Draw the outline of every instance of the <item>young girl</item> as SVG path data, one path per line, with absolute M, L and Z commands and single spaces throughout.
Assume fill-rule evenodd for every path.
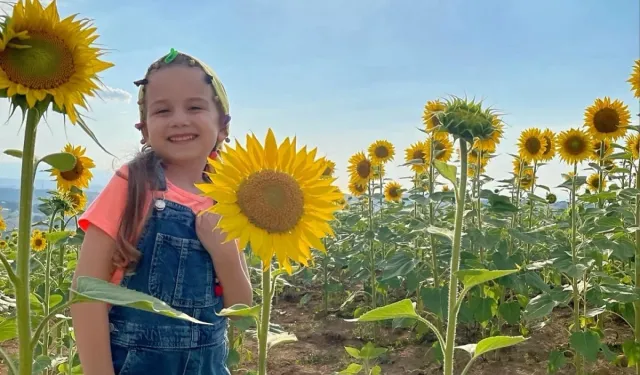
M 135 309 L 98 303 L 75 304 L 71 309 L 79 355 L 85 375 L 181 374 L 198 375 L 229 375 L 226 364 L 228 345 L 226 336 L 227 320 L 215 314 L 225 307 L 239 303 L 251 305 L 252 291 L 246 263 L 235 242 L 222 244 L 224 237 L 218 230 L 213 230 L 219 217 L 211 213 L 197 214 L 215 203 L 200 195 L 194 184 L 203 181 L 208 157 L 216 157 L 216 149 L 229 136 L 229 105 L 224 88 L 213 71 L 195 58 L 173 50 L 170 54 L 152 64 L 143 80 L 135 82 L 140 87 L 139 96 L 140 123 L 135 126 L 142 132 L 143 150 L 126 166 L 120 169 L 80 219 L 79 226 L 86 232 L 74 278 L 85 276 L 100 278 L 156 297 L 174 308 L 210 325 L 196 324 Z

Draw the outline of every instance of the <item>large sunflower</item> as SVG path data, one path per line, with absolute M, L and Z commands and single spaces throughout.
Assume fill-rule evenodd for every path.
M 405 161 L 408 163 L 414 160 L 421 160 L 423 163 L 411 164 L 410 166 L 413 171 L 417 173 L 422 173 L 426 171 L 426 168 L 429 161 L 428 158 L 428 151 L 427 147 L 426 142 L 422 141 L 418 141 L 405 150 Z
M 633 90 L 635 98 L 640 98 L 640 59 L 637 59 L 633 67 L 632 73 L 627 81 L 631 84 L 632 92 Z
M 324 159 L 315 159 L 315 149 L 308 152 L 306 146 L 296 151 L 296 140 L 287 138 L 278 146 L 273 131 L 269 128 L 263 146 L 254 134 L 246 136 L 246 149 L 237 140 L 235 147 L 226 147 L 218 159 L 209 161 L 217 172 L 208 174 L 212 182 L 196 185 L 204 194 L 217 202 L 208 210 L 221 216 L 216 228 L 227 234 L 226 240 L 239 239 L 239 246 L 242 250 L 250 243 L 253 252 L 260 257 L 265 268 L 271 264 L 274 253 L 281 267 L 291 274 L 291 260 L 306 265 L 311 258 L 310 248 L 326 251 L 320 238 L 334 234 L 328 222 L 334 220 L 334 213 L 341 208 L 333 202 L 344 197 L 333 183 L 335 178 L 321 178 L 326 166 Z
M 0 97 L 9 97 L 16 106 L 33 108 L 37 101 L 42 101 L 49 97 L 55 103 L 56 109 L 67 114 L 72 123 L 78 122 L 77 106 L 86 107 L 85 96 L 93 96 L 99 88 L 97 74 L 114 65 L 99 59 L 104 52 L 92 43 L 98 38 L 95 27 L 86 19 L 78 19 L 73 15 L 61 20 L 58 13 L 55 0 L 44 9 L 39 0 L 20 0 L 14 6 L 12 15 L 0 27 Z
M 524 160 L 530 162 L 536 162 L 542 160 L 548 143 L 541 130 L 537 128 L 530 128 L 523 131 L 520 136 L 518 144 L 519 156 Z
M 355 182 L 362 185 L 366 185 L 373 176 L 374 172 L 373 164 L 370 159 L 367 158 L 363 152 L 358 152 L 351 156 L 349 160 L 349 164 L 348 169 L 350 176 L 351 181 Z
M 387 201 L 392 202 L 397 202 L 401 201 L 402 197 L 402 189 L 401 184 L 395 181 L 391 181 L 386 184 L 384 190 L 384 196 Z
M 634 134 L 629 134 L 626 138 L 626 146 L 627 150 L 631 153 L 634 159 L 638 159 L 640 155 L 640 134 L 636 133 Z
M 609 97 L 604 97 L 604 99 L 597 98 L 592 105 L 585 110 L 584 119 L 585 125 L 594 139 L 599 140 L 605 139 L 610 140 L 615 140 L 625 135 L 627 129 L 626 127 L 630 121 L 630 113 L 627 106 L 620 100 L 611 101 Z
M 445 104 L 437 99 L 433 101 L 427 101 L 424 107 L 422 119 L 425 126 L 425 130 L 429 132 L 434 131 L 440 124 L 437 116 L 440 111 L 444 110 Z M 443 129 L 439 129 L 436 131 L 440 131 Z
M 589 133 L 581 129 L 569 129 L 571 130 L 564 131 L 558 134 L 557 139 L 557 150 L 561 159 L 568 164 L 572 164 L 581 162 L 589 158 L 592 150 L 592 139 Z
M 370 160 L 375 164 L 383 164 L 394 159 L 395 153 L 395 149 L 393 145 L 389 141 L 385 140 L 377 140 L 369 146 L 368 151 L 368 155 Z
M 556 151 L 556 137 L 553 131 L 549 129 L 545 129 L 542 133 L 542 137 L 546 142 L 542 155 L 540 159 L 542 161 L 549 161 L 553 159 L 555 155 Z
M 599 140 L 592 140 L 592 146 L 590 158 L 595 161 L 601 160 L 601 148 L 604 146 L 603 160 L 609 156 L 613 153 L 613 149 L 611 146 L 611 142 L 607 140 L 597 141 Z
M 587 189 L 594 193 L 599 192 L 600 188 L 600 185 L 602 185 L 603 190 L 606 186 L 606 181 L 603 179 L 601 179 L 599 173 L 595 173 L 590 175 L 587 179 L 586 184 Z
M 77 187 L 79 189 L 88 189 L 89 183 L 93 176 L 90 169 L 95 167 L 93 160 L 85 155 L 85 149 L 80 146 L 75 147 L 68 143 L 64 148 L 63 152 L 69 153 L 75 156 L 76 160 L 76 164 L 71 170 L 63 172 L 55 168 L 51 170 L 51 176 L 56 177 L 58 190 L 62 192 L 70 191 L 73 186 Z
M 427 160 L 430 161 L 432 156 L 434 160 L 438 160 L 444 162 L 448 162 L 451 158 L 453 151 L 453 145 L 449 138 L 448 134 L 443 132 L 439 132 L 429 137 L 425 142 L 426 146 L 426 150 Z M 434 147 L 433 150 L 433 156 L 431 149 L 432 142 Z
M 348 186 L 348 189 L 352 196 L 357 197 L 358 197 L 362 195 L 366 192 L 367 188 L 367 186 L 366 185 L 362 185 L 354 182 L 350 182 Z

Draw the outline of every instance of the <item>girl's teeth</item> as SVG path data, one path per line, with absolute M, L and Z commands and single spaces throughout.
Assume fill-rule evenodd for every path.
M 171 137 L 170 140 L 173 141 L 184 141 L 191 140 L 195 138 L 195 136 L 191 135 L 189 136 L 183 136 Z

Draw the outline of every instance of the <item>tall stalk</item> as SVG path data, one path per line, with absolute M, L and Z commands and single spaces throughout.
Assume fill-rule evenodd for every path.
M 448 300 L 448 313 L 445 350 L 444 355 L 444 375 L 453 375 L 454 361 L 454 352 L 457 321 L 457 312 L 455 307 L 457 299 L 458 281 L 457 273 L 460 266 L 460 255 L 461 239 L 465 199 L 466 195 L 468 150 L 466 141 L 460 138 L 460 177 L 459 186 L 456 192 L 456 209 L 452 250 L 450 268 L 450 274 Z
M 572 179 L 571 204 L 571 245 L 572 261 L 575 267 L 578 261 L 577 256 L 576 236 L 577 236 L 576 209 L 576 187 L 577 167 L 577 163 L 574 163 L 574 171 Z M 573 312 L 574 324 L 573 331 L 577 332 L 581 329 L 580 322 L 580 293 L 578 287 L 579 280 L 576 277 L 572 278 L 573 300 Z M 583 360 L 580 354 L 576 352 L 575 360 L 576 374 L 581 375 L 583 374 Z
M 374 241 L 372 236 L 369 241 L 370 258 L 371 276 L 371 291 L 372 305 L 372 309 L 375 309 L 377 305 L 377 295 L 376 290 L 377 288 L 375 262 L 376 261 L 374 247 Z M 372 194 L 371 183 L 368 184 L 369 202 L 369 218 L 368 216 L 369 231 L 372 232 L 373 230 L 373 203 Z
M 262 284 L 262 302 L 261 319 L 259 337 L 258 335 L 259 343 L 259 352 L 258 375 L 267 375 L 267 341 L 269 329 L 272 296 L 271 283 L 271 264 L 267 265 L 265 268 L 263 263 Z
M 32 108 L 27 111 L 22 159 L 19 210 L 18 241 L 18 252 L 16 261 L 17 271 L 15 284 L 18 333 L 19 357 L 19 375 L 32 375 L 33 353 L 31 346 L 31 316 L 29 294 L 30 296 L 30 240 L 32 213 L 33 186 L 35 145 L 38 121 L 39 122 L 42 113 L 36 108 Z
M 45 277 L 45 287 L 44 294 L 45 292 L 44 301 L 44 316 L 48 316 L 50 311 L 50 302 L 49 304 L 51 293 L 51 261 L 53 246 L 50 242 L 47 245 L 46 254 Z M 43 354 L 47 355 L 49 346 L 49 323 L 47 323 L 44 329 L 43 334 Z M 58 211 L 54 210 L 50 220 L 49 227 L 49 233 L 53 232 L 53 227 L 55 222 L 55 218 Z
M 429 204 L 428 202 L 429 210 L 429 224 L 435 227 L 435 216 L 432 198 L 434 191 L 435 168 L 433 161 L 435 158 L 434 151 L 434 141 L 432 136 L 431 138 L 431 145 L 430 149 L 431 151 L 429 167 Z M 439 272 L 437 260 L 437 250 L 435 244 L 435 235 L 430 232 L 429 236 L 431 252 L 431 258 L 434 288 L 438 288 L 440 284 L 439 276 Z M 438 323 L 440 323 L 440 319 L 438 319 Z
M 640 230 L 636 230 L 635 233 L 635 285 L 640 287 Z M 634 324 L 634 336 L 636 344 L 640 344 L 640 301 L 635 301 L 634 304 L 635 315 Z M 636 227 L 640 227 L 640 194 L 636 194 L 635 223 Z M 636 175 L 635 188 L 640 190 L 640 158 L 638 158 L 638 165 L 636 169 Z M 636 363 L 636 375 L 640 375 L 640 363 Z M 631 186 L 631 174 L 629 177 L 629 186 Z M 634 168 L 630 168 L 631 171 Z
M 482 220 L 481 207 L 482 209 L 480 192 L 481 194 L 480 172 L 482 167 L 482 163 L 483 151 L 479 149 L 478 151 L 478 156 L 475 173 L 477 201 L 477 210 L 478 230 L 481 231 L 482 229 Z M 479 251 L 480 263 L 483 264 L 484 262 L 484 249 L 480 244 Z

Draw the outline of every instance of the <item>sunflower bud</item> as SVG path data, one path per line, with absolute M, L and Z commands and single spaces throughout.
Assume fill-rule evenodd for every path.
M 556 203 L 557 199 L 557 197 L 556 195 L 552 193 L 549 193 L 546 195 L 546 199 L 549 204 L 553 204 Z
M 495 114 L 489 109 L 483 109 L 481 103 L 473 101 L 464 100 L 460 98 L 454 98 L 445 102 L 445 106 L 443 110 L 436 114 L 440 128 L 457 138 L 463 139 L 470 143 L 474 143 L 474 139 L 484 140 L 491 139 L 497 129 L 495 119 Z

